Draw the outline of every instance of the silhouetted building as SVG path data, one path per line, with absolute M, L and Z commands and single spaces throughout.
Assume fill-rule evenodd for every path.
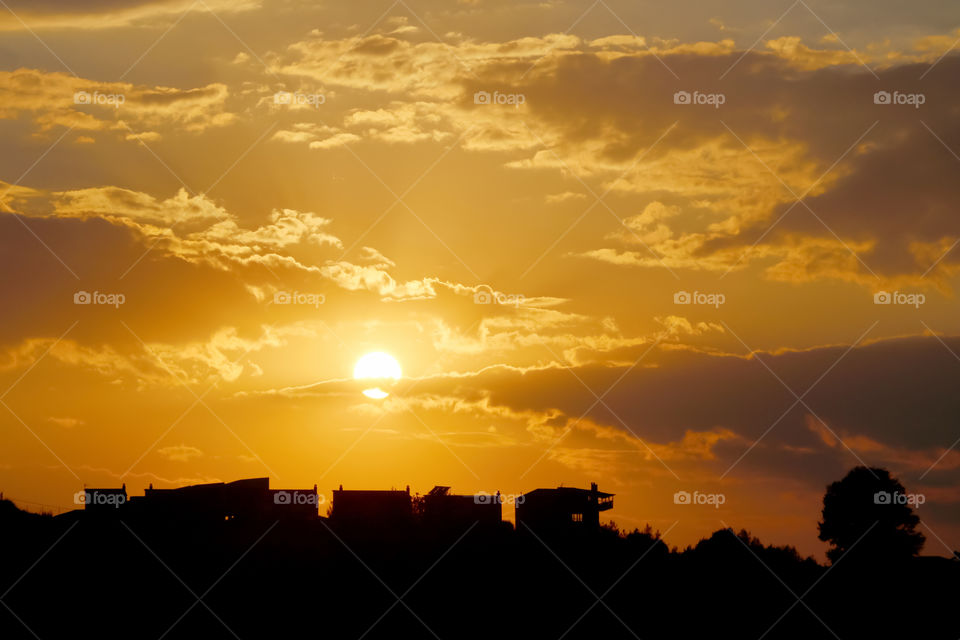
M 311 490 L 275 490 L 269 488 L 269 478 L 254 478 L 225 483 L 219 482 L 168 489 L 156 489 L 151 484 L 142 497 L 130 498 L 126 511 L 130 516 L 177 521 L 184 520 L 205 523 L 237 519 L 253 520 L 266 519 L 306 519 L 317 518 L 320 499 L 316 486 Z
M 331 522 L 342 527 L 362 527 L 372 531 L 381 527 L 389 527 L 406 526 L 412 522 L 412 504 L 409 487 L 404 490 L 345 490 L 341 484 L 339 489 L 333 491 L 333 501 L 331 515 Z
M 498 526 L 502 521 L 502 506 L 500 494 L 457 495 L 449 493 L 451 487 L 443 486 L 435 486 L 423 499 L 423 520 L 426 525 L 436 528 L 449 528 L 462 529 L 472 526 L 477 522 L 481 526 Z
M 119 509 L 123 508 L 127 502 L 127 495 L 125 485 L 118 489 L 108 488 L 84 488 L 83 504 L 85 513 L 103 515 L 114 515 L 119 513 Z
M 583 530 L 594 530 L 599 528 L 599 513 L 613 508 L 613 494 L 598 491 L 596 483 L 591 483 L 590 490 L 570 487 L 561 487 L 553 489 L 536 489 L 517 498 L 515 508 L 517 529 L 521 530 L 525 524 L 537 533 L 564 532 Z
M 270 490 L 272 506 L 272 516 L 284 519 L 314 519 L 319 517 L 318 508 L 324 498 L 317 493 L 317 484 L 312 489 L 308 490 L 297 489 L 293 490 Z

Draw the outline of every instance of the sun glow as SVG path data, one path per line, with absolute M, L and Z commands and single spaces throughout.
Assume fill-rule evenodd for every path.
M 354 368 L 354 378 L 359 380 L 363 379 L 398 380 L 402 375 L 401 367 L 396 359 L 384 352 L 373 352 L 365 355 L 359 359 Z M 390 394 L 379 387 L 364 389 L 363 394 L 372 399 L 384 399 Z

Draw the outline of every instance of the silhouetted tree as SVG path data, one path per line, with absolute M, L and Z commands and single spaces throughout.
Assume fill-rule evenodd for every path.
M 841 480 L 829 485 L 823 499 L 822 521 L 818 523 L 820 539 L 829 543 L 834 547 L 826 553 L 831 562 L 835 562 L 852 548 L 862 557 L 895 559 L 917 555 L 925 542 L 924 534 L 914 531 L 920 520 L 914 513 L 903 485 L 885 469 L 859 466 L 853 469 Z
M 646 554 L 652 558 L 663 558 L 669 555 L 669 549 L 662 539 L 661 532 L 652 528 L 648 523 L 642 531 L 636 528 L 630 533 L 623 532 L 623 536 L 628 545 L 640 553 Z

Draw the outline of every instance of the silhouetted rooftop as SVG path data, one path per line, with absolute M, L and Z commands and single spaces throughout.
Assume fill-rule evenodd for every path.
M 570 487 L 559 487 L 555 488 L 539 488 L 523 494 L 526 496 L 543 493 L 542 494 L 558 492 L 562 494 L 573 495 L 595 495 L 601 498 L 613 497 L 616 494 L 595 490 Z

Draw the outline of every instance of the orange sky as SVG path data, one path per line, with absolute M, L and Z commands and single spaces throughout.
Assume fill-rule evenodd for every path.
M 0 12 L 0 301 L 0 487 L 8 498 L 69 508 L 82 485 L 142 488 L 268 475 L 274 487 L 403 487 L 515 493 L 558 484 L 599 487 L 617 494 L 611 518 L 629 529 L 650 523 L 680 547 L 727 525 L 823 558 L 815 532 L 823 488 L 857 463 L 884 466 L 927 500 L 920 511 L 929 554 L 960 547 L 959 338 L 958 304 L 960 160 L 958 6 L 935 2 L 918 12 L 893 2 L 798 2 L 787 10 L 752 1 L 662 7 L 604 0 L 598 3 L 496 1 L 348 3 L 253 0 L 243 2 L 10 0 Z M 373 350 L 392 354 L 404 372 L 385 400 L 368 399 L 351 375 L 358 358 Z M 724 495 L 723 506 L 674 504 L 677 491 Z

